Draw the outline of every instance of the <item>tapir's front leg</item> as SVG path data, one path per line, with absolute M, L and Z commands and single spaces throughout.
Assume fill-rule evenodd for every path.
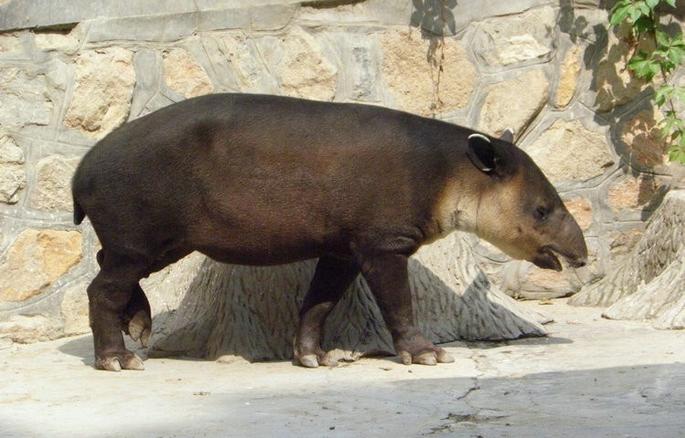
M 439 362 L 444 363 L 455 361 L 444 349 L 435 346 L 422 335 L 414 319 L 411 294 L 408 278 L 408 259 L 406 255 L 387 253 L 371 256 L 363 257 L 362 266 L 362 272 L 379 306 L 385 322 L 392 335 L 396 351 L 404 364 L 414 363 L 428 365 L 434 365 Z

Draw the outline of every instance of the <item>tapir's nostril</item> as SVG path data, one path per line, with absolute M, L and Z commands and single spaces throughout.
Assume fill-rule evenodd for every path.
M 581 258 L 575 260 L 571 263 L 574 268 L 578 268 L 586 266 L 587 262 L 587 259 L 585 258 Z

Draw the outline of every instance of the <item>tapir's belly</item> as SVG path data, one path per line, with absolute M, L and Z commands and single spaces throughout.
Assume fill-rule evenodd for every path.
M 190 227 L 187 244 L 214 259 L 226 263 L 252 265 L 270 265 L 283 264 L 318 257 L 326 253 L 335 253 L 341 256 L 349 254 L 349 244 L 336 226 L 330 225 L 326 227 L 320 214 L 313 209 L 309 213 L 293 211 L 289 214 L 275 215 L 265 214 L 257 202 L 232 205 L 232 211 L 224 211 L 221 216 L 214 215 L 203 218 Z
M 215 245 L 197 248 L 199 251 L 217 261 L 225 263 L 256 266 L 285 264 L 319 257 L 327 252 L 312 247 L 308 248 L 296 248 L 285 246 L 274 248 L 240 248 L 228 245 L 221 246 Z

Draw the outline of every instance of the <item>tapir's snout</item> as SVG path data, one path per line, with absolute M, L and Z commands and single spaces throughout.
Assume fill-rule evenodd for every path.
M 586 243 L 582 231 L 572 215 L 563 209 L 560 213 L 560 217 L 557 221 L 558 227 L 551 228 L 558 230 L 550 236 L 551 242 L 541 247 L 536 255 L 531 261 L 539 267 L 547 269 L 562 270 L 562 266 L 558 257 L 563 257 L 572 268 L 579 268 L 585 266 L 587 262 L 588 253 Z
M 587 263 L 587 257 L 582 258 L 574 259 L 573 259 L 569 261 L 572 267 L 577 268 L 584 267 Z

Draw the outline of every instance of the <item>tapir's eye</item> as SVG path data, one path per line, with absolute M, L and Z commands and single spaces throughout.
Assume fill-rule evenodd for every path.
M 541 222 L 546 220 L 548 218 L 550 211 L 549 209 L 543 206 L 538 206 L 535 211 L 534 215 L 536 219 L 537 220 Z

